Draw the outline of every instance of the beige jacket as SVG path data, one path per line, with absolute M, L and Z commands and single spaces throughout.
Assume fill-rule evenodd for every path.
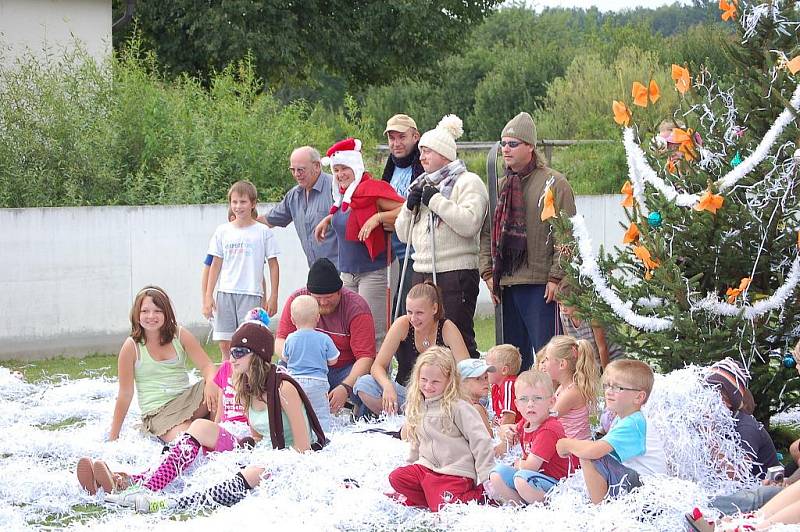
M 508 286 L 524 284 L 545 284 L 550 280 L 560 280 L 565 275 L 560 263 L 560 256 L 555 247 L 555 229 L 549 221 L 541 222 L 541 214 L 546 185 L 549 181 L 553 192 L 557 215 L 571 217 L 576 214 L 575 198 L 570 185 L 563 175 L 547 167 L 535 168 L 532 173 L 522 178 L 522 191 L 525 197 L 527 245 L 527 264 L 508 275 L 503 276 L 500 282 L 501 286 Z M 488 216 L 481 233 L 479 270 L 482 278 L 486 279 L 492 275 L 491 237 L 489 216 L 495 216 L 492 211 Z M 498 191 L 502 190 L 507 178 L 501 177 L 498 181 Z
M 402 242 L 406 242 L 410 224 L 413 250 L 414 270 L 421 273 L 431 273 L 433 269 L 433 248 L 429 224 L 429 214 L 432 210 L 442 220 L 435 226 L 436 252 L 436 266 L 437 272 L 478 269 L 478 254 L 480 243 L 480 234 L 488 208 L 488 192 L 485 185 L 479 176 L 470 172 L 465 172 L 457 178 L 449 199 L 440 194 L 434 195 L 427 206 L 420 204 L 419 216 L 415 218 L 413 214 L 404 203 L 395 223 L 397 236 Z
M 426 400 L 423 405 L 422 423 L 418 430 L 419 444 L 412 443 L 409 462 L 421 465 L 438 473 L 470 478 L 478 484 L 484 482 L 495 465 L 492 442 L 477 410 L 467 400 L 457 400 L 452 406 L 452 419 L 445 415 L 441 407 L 441 396 Z

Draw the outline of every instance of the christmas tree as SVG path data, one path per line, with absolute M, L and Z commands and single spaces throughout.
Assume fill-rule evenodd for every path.
M 651 79 L 634 80 L 630 96 L 613 101 L 614 120 L 622 126 L 630 177 L 622 189 L 628 224 L 624 239 L 614 253 L 593 253 L 583 217 L 558 218 L 555 224 L 565 248 L 569 282 L 580 289 L 566 300 L 583 315 L 608 327 L 608 335 L 630 354 L 655 363 L 664 372 L 691 364 L 707 365 L 730 355 L 749 370 L 757 417 L 763 420 L 798 403 L 800 380 L 788 354 L 800 336 L 800 169 L 798 110 L 800 106 L 800 6 L 793 0 L 756 4 L 741 0 L 720 0 L 721 19 L 736 29 L 728 51 L 741 76 L 729 82 L 696 65 L 672 65 L 672 77 L 682 102 L 671 117 L 657 116 L 652 108 L 662 89 Z

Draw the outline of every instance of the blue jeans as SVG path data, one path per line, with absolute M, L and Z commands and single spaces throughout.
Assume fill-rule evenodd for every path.
M 353 401 L 356 406 L 361 406 L 363 403 L 357 393 L 361 392 L 379 399 L 382 398 L 383 390 L 374 377 L 370 375 L 363 375 L 357 379 L 354 389 L 354 396 Z M 398 413 L 402 413 L 406 399 L 406 388 L 393 380 L 392 382 L 397 395 L 398 405 Z M 376 414 L 380 414 L 380 412 L 373 412 Z
M 329 389 L 331 390 L 342 383 L 344 380 L 350 373 L 353 367 L 354 363 L 349 365 L 337 368 L 328 367 L 328 377 Z
M 557 481 L 553 478 L 538 471 L 524 470 L 518 470 L 505 464 L 497 464 L 492 472 L 497 473 L 506 485 L 510 488 L 516 490 L 515 483 L 515 478 L 520 478 L 537 489 L 546 493 L 556 485 Z
M 742 490 L 727 496 L 721 496 L 716 498 L 711 501 L 710 505 L 726 515 L 733 515 L 740 512 L 743 513 L 754 512 L 761 508 L 770 500 L 781 491 L 781 488 L 776 486 L 760 486 L 756 488 Z
M 533 363 L 533 354 L 541 349 L 553 336 L 562 334 L 561 325 L 558 314 L 558 306 L 556 302 L 546 303 L 544 297 L 546 285 L 542 284 L 534 285 L 517 285 L 504 287 L 502 293 L 503 326 L 504 342 L 516 346 L 522 354 L 522 362 L 521 371 L 529 369 Z

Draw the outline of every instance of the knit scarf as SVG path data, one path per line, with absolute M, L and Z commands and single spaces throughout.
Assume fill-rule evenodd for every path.
M 390 182 L 396 167 L 403 168 L 412 167 L 412 181 L 425 172 L 420 162 L 420 152 L 417 144 L 414 148 L 406 157 L 398 158 L 390 154 L 383 172 L 382 179 L 383 181 Z
M 312 450 L 321 450 L 328 442 L 308 397 L 300 385 L 285 371 L 278 371 L 273 363 L 267 376 L 266 387 L 268 415 L 272 446 L 276 449 L 284 449 L 286 445 L 283 427 L 282 413 L 279 391 L 282 382 L 286 381 L 291 383 L 297 391 L 303 403 L 312 430 L 317 437 L 317 441 L 311 444 Z
M 419 187 L 432 186 L 436 187 L 445 198 L 449 199 L 451 195 L 457 179 L 462 174 L 467 171 L 465 164 L 460 159 L 456 159 L 433 173 L 424 173 L 415 179 L 410 185 L 409 190 L 415 187 Z M 438 216 L 434 213 L 434 221 L 437 225 L 441 222 Z M 417 218 L 420 212 L 417 212 Z
M 521 178 L 531 173 L 536 166 L 533 161 L 519 172 L 514 172 L 508 167 L 505 173 L 507 179 L 499 195 L 493 219 L 492 236 L 493 282 L 494 292 L 499 298 L 501 293 L 500 280 L 505 275 L 509 275 L 527 261 L 527 244 L 525 199 L 522 192 Z

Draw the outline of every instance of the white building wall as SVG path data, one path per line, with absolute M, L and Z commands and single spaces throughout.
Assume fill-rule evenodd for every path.
M 155 284 L 164 288 L 173 300 L 179 322 L 192 328 L 204 338 L 209 328 L 201 314 L 200 277 L 209 239 L 217 225 L 224 222 L 227 212 L 226 205 L 191 205 L 185 206 L 47 208 L 35 209 L 0 209 L 0 358 L 38 358 L 60 354 L 85 354 L 91 352 L 116 352 L 129 329 L 129 311 L 134 295 L 146 284 Z M 602 243 L 609 249 L 620 242 L 623 231 L 617 222 L 624 218 L 619 195 L 581 197 L 577 200 L 579 212 L 585 214 L 596 250 Z M 281 251 L 279 259 L 281 274 L 279 304 L 295 289 L 304 286 L 308 268 L 294 228 L 274 228 Z M 488 293 L 482 284 L 477 314 L 491 314 L 492 308 Z
M 60 56 L 65 49 L 71 49 L 78 40 L 91 56 L 100 63 L 106 59 L 111 51 L 112 0 L 0 0 L 0 61 L 3 66 L 11 66 L 18 57 L 30 52 L 40 57 L 47 55 Z

